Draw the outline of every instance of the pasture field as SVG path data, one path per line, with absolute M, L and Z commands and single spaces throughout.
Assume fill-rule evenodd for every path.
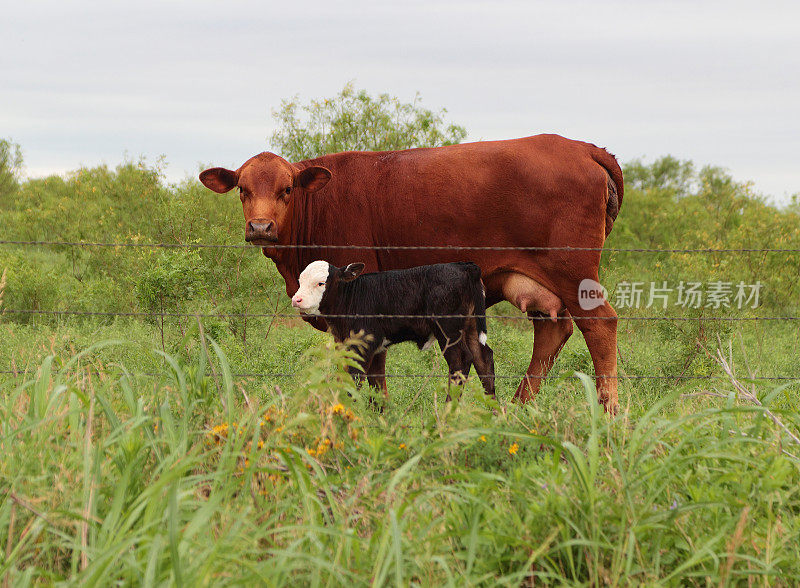
M 474 377 L 449 404 L 441 355 L 406 345 L 391 349 L 387 370 L 391 374 L 425 376 L 390 378 L 390 401 L 380 413 L 342 371 L 349 358 L 329 338 L 289 316 L 288 299 L 271 262 L 252 249 L 113 247 L 1 244 L 0 257 L 0 452 L 0 580 L 9 585 L 68 583 L 96 585 L 120 584 L 413 585 L 794 585 L 800 582 L 800 453 L 800 321 L 745 318 L 798 316 L 799 252 L 607 252 L 600 275 L 612 294 L 621 282 L 713 280 L 764 284 L 761 305 L 754 309 L 620 308 L 621 317 L 680 317 L 692 320 L 620 320 L 620 414 L 610 419 L 595 404 L 592 380 L 575 374 L 593 370 L 586 347 L 577 329 L 535 401 L 521 407 L 510 400 L 530 357 L 533 330 L 524 319 L 491 318 L 488 338 L 495 352 L 499 403 L 488 402 Z M 243 230 L 237 198 L 214 196 L 193 181 L 166 187 L 154 166 L 131 162 L 118 168 L 81 169 L 65 179 L 29 180 L 0 195 L 1 241 L 240 244 Z M 611 249 L 800 249 L 798 210 L 771 208 L 720 171 L 665 159 L 650 165 L 630 164 L 623 207 L 607 245 Z M 506 304 L 492 308 L 489 314 L 519 316 Z M 55 310 L 98 314 L 48 314 Z

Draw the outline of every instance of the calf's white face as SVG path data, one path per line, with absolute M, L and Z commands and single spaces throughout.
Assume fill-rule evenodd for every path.
M 319 314 L 319 306 L 326 288 L 326 284 L 330 270 L 330 266 L 328 262 L 322 261 L 314 261 L 307 266 L 299 276 L 299 288 L 292 298 L 292 306 L 299 309 L 303 314 Z

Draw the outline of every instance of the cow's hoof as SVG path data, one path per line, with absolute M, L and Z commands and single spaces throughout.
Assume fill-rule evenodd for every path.
M 603 405 L 605 411 L 608 415 L 612 416 L 616 416 L 619 412 L 619 403 L 616 401 L 606 401 Z

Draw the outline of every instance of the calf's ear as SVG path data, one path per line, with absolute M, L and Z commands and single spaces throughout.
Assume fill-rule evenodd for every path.
M 225 193 L 236 187 L 238 180 L 238 174 L 234 171 L 218 167 L 204 170 L 200 173 L 199 178 L 202 183 L 208 188 L 218 193 Z
M 327 168 L 319 166 L 312 166 L 305 169 L 298 173 L 294 180 L 295 185 L 303 188 L 309 192 L 317 191 L 326 185 L 330 179 L 332 174 Z
M 362 273 L 365 267 L 364 263 L 359 262 L 357 263 L 352 263 L 345 267 L 342 272 L 341 280 L 346 282 L 354 280 L 357 277 Z

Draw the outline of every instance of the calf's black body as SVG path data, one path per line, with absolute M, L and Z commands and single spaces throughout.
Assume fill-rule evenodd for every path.
M 356 263 L 341 269 L 331 265 L 323 296 L 319 304 L 319 313 L 325 318 L 335 339 L 341 342 L 357 336 L 363 340 L 364 348 L 357 350 L 362 358 L 360 374 L 354 367 L 350 373 L 356 378 L 365 372 L 375 354 L 393 344 L 411 341 L 421 348 L 437 340 L 447 362 L 451 380 L 456 381 L 466 377 L 473 364 L 487 394 L 495 395 L 493 352 L 487 343 L 486 310 L 485 295 L 479 267 L 472 262 L 456 262 L 360 275 L 351 269 Z

